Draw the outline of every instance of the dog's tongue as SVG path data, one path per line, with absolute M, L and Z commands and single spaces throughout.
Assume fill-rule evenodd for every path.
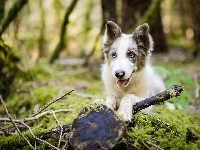
M 123 87 L 127 84 L 128 80 L 118 80 L 117 83 L 119 86 L 119 87 Z

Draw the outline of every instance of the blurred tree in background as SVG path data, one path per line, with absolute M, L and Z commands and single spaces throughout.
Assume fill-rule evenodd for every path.
M 191 4 L 189 5 L 191 10 L 189 10 L 193 13 L 191 13 L 192 17 L 192 26 L 194 34 L 194 39 L 193 37 L 194 42 L 195 46 L 194 44 L 195 49 L 194 47 L 193 57 L 195 58 L 199 55 L 200 51 L 200 14 L 199 16 L 200 12 L 200 4 L 199 0 L 191 0 L 190 2 Z
M 173 0 L 92 0 L 87 1 L 67 0 L 51 0 L 47 1 L 41 0 L 30 1 L 26 0 L 1 0 L 0 11 L 0 35 L 3 45 L 9 46 L 10 49 L 4 48 L 0 51 L 0 55 L 4 56 L 6 51 L 12 51 L 12 55 L 16 55 L 20 58 L 20 62 L 23 67 L 28 66 L 27 62 L 33 63 L 41 59 L 46 60 L 52 63 L 61 58 L 70 58 L 83 59 L 82 65 L 88 66 L 92 63 L 102 63 L 101 41 L 101 37 L 104 31 L 106 21 L 111 20 L 117 23 L 122 27 L 122 31 L 128 33 L 132 33 L 137 26 L 146 22 L 149 24 L 151 34 L 155 42 L 155 53 L 167 53 L 171 47 L 175 47 L 180 48 L 183 52 L 187 52 L 189 60 L 190 56 L 197 59 L 199 58 L 200 44 L 200 0 L 194 0 L 189 1 L 185 0 L 181 1 Z M 10 66 L 1 65 L 1 71 L 8 67 Z M 2 62 L 6 61 L 6 57 L 1 57 Z
M 118 19 L 114 19 L 119 21 L 122 28 L 122 31 L 128 33 L 126 32 L 134 31 L 133 27 L 135 28 L 138 23 L 142 23 L 140 24 L 147 22 L 150 26 L 150 32 L 155 42 L 155 51 L 158 52 L 167 52 L 167 47 L 164 33 L 162 24 L 160 6 L 161 0 L 133 0 L 135 1 L 129 0 L 122 0 L 121 2 L 121 6 L 120 11 L 121 9 L 121 14 L 118 14 Z M 107 18 L 105 19 L 110 20 L 112 20 L 113 19 Z M 113 8 L 115 6 L 114 4 Z
M 94 45 L 89 37 L 96 37 L 101 32 L 102 34 L 106 21 L 110 20 L 118 23 L 121 27 L 123 32 L 132 33 L 137 25 L 147 22 L 150 26 L 150 31 L 155 42 L 155 52 L 167 52 L 168 50 L 167 46 L 171 46 L 169 41 L 180 40 L 185 38 L 186 42 L 184 43 L 194 44 L 193 55 L 197 56 L 199 44 L 199 0 L 194 0 L 188 1 L 184 0 L 183 2 L 172 0 L 167 1 L 163 0 L 124 0 L 120 1 L 112 0 L 108 1 L 104 0 L 98 0 L 86 2 L 72 0 L 72 1 L 59 0 L 57 1 L 53 0 L 46 2 L 43 0 L 38 0 L 34 2 L 29 2 L 27 5 L 28 0 L 21 0 L 16 3 L 15 9 L 11 9 L 10 6 L 14 5 L 14 1 L 4 0 L 1 3 L 1 19 L 0 32 L 3 38 L 8 37 L 12 40 L 12 38 L 24 43 L 27 48 L 29 54 L 31 51 L 35 55 L 30 55 L 31 59 L 35 59 L 42 57 L 50 58 L 50 62 L 53 62 L 62 52 L 61 56 L 71 55 L 71 49 L 76 48 L 75 54 L 80 56 L 86 56 L 91 52 Z M 93 41 L 97 46 L 100 41 L 99 37 L 98 42 Z M 60 39 L 59 45 L 55 44 L 58 39 Z M 69 32 L 63 31 L 68 28 Z M 66 42 L 69 43 L 66 48 Z M 66 35 L 67 39 L 63 39 Z M 30 37 L 33 40 L 30 42 Z M 84 53 L 86 55 L 79 55 Z M 83 43 L 78 41 L 84 41 Z M 100 47 L 96 48 L 100 50 Z M 23 10 L 24 5 L 26 5 Z

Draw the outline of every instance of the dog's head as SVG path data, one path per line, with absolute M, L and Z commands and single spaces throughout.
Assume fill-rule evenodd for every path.
M 116 82 L 119 87 L 125 87 L 128 85 L 131 78 L 133 74 L 141 70 L 145 67 L 146 62 L 148 59 L 152 50 L 153 50 L 153 42 L 151 37 L 149 34 L 149 27 L 146 23 L 137 27 L 134 33 L 132 34 L 123 34 L 119 26 L 111 21 L 107 21 L 105 33 L 103 37 L 103 50 L 105 57 L 106 62 L 109 66 L 111 69 L 112 75 L 116 78 Z

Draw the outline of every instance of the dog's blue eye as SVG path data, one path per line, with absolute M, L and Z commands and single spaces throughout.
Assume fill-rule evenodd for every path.
M 114 52 L 111 54 L 112 58 L 116 58 L 117 56 L 118 55 Z
M 129 59 L 130 58 L 134 58 L 135 57 L 135 53 L 132 51 L 131 50 L 128 54 Z

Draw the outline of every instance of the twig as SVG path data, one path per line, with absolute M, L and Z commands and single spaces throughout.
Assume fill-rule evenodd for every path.
M 173 86 L 163 92 L 151 97 L 152 98 L 148 98 L 135 104 L 133 107 L 133 114 L 135 114 L 141 110 L 146 108 L 152 105 L 158 104 L 170 99 L 171 98 L 175 97 L 180 96 L 180 93 L 184 90 L 183 87 L 184 86 L 173 85 Z
M 25 118 L 21 121 L 27 122 L 26 121 L 36 120 L 41 117 L 48 114 L 52 114 L 52 110 L 48 110 L 50 111 L 46 111 L 37 115 L 32 117 Z M 69 110 L 67 109 L 61 109 L 59 110 L 54 110 L 54 113 L 63 112 L 69 112 Z M 1 119 L 1 118 L 0 117 L 0 119 Z
M 67 139 L 64 145 L 61 149 L 62 150 L 68 149 L 66 148 L 68 145 L 68 141 Z
M 35 149 L 31 144 L 21 132 L 14 121 L 13 120 L 11 116 L 8 111 L 7 107 L 6 107 L 4 102 L 0 94 L 0 99 L 3 106 L 5 110 L 8 117 L 13 124 L 16 129 L 18 133 L 25 141 L 30 147 L 31 149 L 35 150 Z
M 147 144 L 155 148 L 157 149 L 155 150 L 165 150 L 159 146 L 160 145 L 157 145 L 154 143 L 150 141 L 146 141 Z
M 37 115 L 42 112 L 42 111 L 48 107 L 52 104 L 61 99 L 68 95 L 69 95 L 75 90 L 71 90 L 71 91 L 58 98 L 57 98 L 54 100 L 46 104 L 44 107 L 37 110 L 33 113 L 32 117 L 36 116 Z
M 57 146 L 59 149 L 61 140 L 62 137 L 63 129 L 61 124 L 58 120 L 53 110 L 51 110 L 55 119 L 58 124 L 60 129 L 60 133 L 59 137 L 58 146 Z
M 14 119 L 12 120 L 16 123 L 26 122 L 29 121 L 36 120 L 45 115 L 52 114 L 52 111 L 50 110 L 48 111 L 46 111 L 37 115 L 33 117 L 23 118 L 25 119 L 19 120 Z M 54 113 L 65 112 L 69 112 L 69 110 L 67 109 L 61 109 L 59 110 L 54 110 Z M 9 118 L 0 118 L 0 122 L 11 122 Z
M 15 122 L 12 124 L 16 127 L 17 127 L 16 129 L 20 130 L 18 128 L 16 125 L 16 123 L 18 123 L 26 127 L 29 131 L 33 137 L 34 138 L 39 141 L 44 143 L 57 150 L 61 150 L 48 142 L 39 138 L 35 136 L 31 129 L 24 121 L 24 120 L 29 121 L 27 120 L 32 120 L 40 117 L 35 116 L 37 117 L 27 118 L 26 118 L 22 120 L 17 120 L 6 118 L 0 118 L 0 121 L 9 122 L 7 121 Z M 43 115 L 46 114 L 47 114 L 51 111 L 48 111 L 48 113 L 46 112 L 45 111 Z M 32 146 L 31 148 L 35 150 L 35 148 L 31 145 Z M 23 135 L 20 131 L 20 133 L 18 132 L 21 137 L 21 133 Z M 26 143 L 30 142 L 26 139 L 28 142 Z M 56 110 L 54 113 L 55 115 Z M 0 98 L 2 99 L 1 96 Z M 42 116 L 41 114 L 40 116 Z
M 171 125 L 168 123 L 164 121 L 157 118 L 156 117 L 149 113 L 142 113 L 149 116 L 154 119 L 160 124 L 165 126 L 169 131 L 173 133 L 177 136 L 183 138 L 185 138 L 179 133 L 177 132 L 179 131 L 175 131 L 172 126 L 173 125 Z
M 142 143 L 146 148 L 146 149 L 150 149 L 150 147 L 143 141 L 141 141 Z
M 37 137 L 36 137 L 29 126 L 23 122 L 19 122 L 22 124 L 26 127 L 27 127 L 32 136 L 37 140 L 44 143 L 57 150 L 61 150 L 48 142 Z

